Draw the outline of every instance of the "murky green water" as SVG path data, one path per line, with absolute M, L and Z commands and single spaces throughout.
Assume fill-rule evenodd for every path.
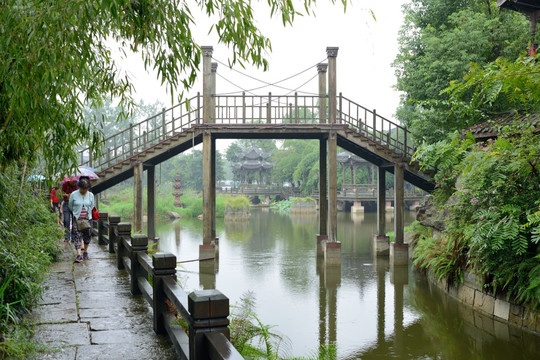
M 232 305 L 248 291 L 255 293 L 258 316 L 264 324 L 274 325 L 273 331 L 283 335 L 289 340 L 280 346 L 286 356 L 315 356 L 319 343 L 336 342 L 339 359 L 400 358 L 405 359 L 540 359 L 540 337 L 488 318 L 446 296 L 410 268 L 392 269 L 387 260 L 375 259 L 372 255 L 372 238 L 376 228 L 376 219 L 373 213 L 353 217 L 347 213 L 339 213 L 338 235 L 342 245 L 342 268 L 324 267 L 317 258 L 316 251 L 317 216 L 284 216 L 264 210 L 253 210 L 250 222 L 225 223 L 218 218 L 217 233 L 219 240 L 219 263 L 215 266 L 200 266 L 198 262 L 186 262 L 179 274 L 186 291 L 215 287 L 229 297 Z M 187 219 L 174 224 L 160 224 L 157 228 L 160 249 L 176 254 L 179 261 L 198 259 L 198 247 L 202 242 L 202 221 Z M 408 222 L 412 221 L 413 214 L 408 213 Z

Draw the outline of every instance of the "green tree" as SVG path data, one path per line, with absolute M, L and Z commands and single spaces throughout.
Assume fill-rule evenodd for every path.
M 303 193 L 310 193 L 317 188 L 318 184 L 319 168 L 318 162 L 319 150 L 318 140 L 306 140 L 288 139 L 283 142 L 281 149 L 275 152 L 272 158 L 276 164 L 272 171 L 272 179 L 281 183 L 288 182 L 300 183 L 300 188 Z
M 93 108 L 86 106 L 83 110 L 83 114 L 85 121 L 94 124 L 100 125 L 101 128 L 96 129 L 105 137 L 118 133 L 131 125 L 155 115 L 162 111 L 164 106 L 161 102 L 156 100 L 153 104 L 147 104 L 141 99 L 137 104 L 133 112 L 127 117 L 122 117 L 121 115 L 124 111 L 120 106 L 113 106 L 113 100 L 109 98 L 104 100 L 101 106 L 97 108 Z
M 500 59 L 483 67 L 475 64 L 461 82 L 454 82 L 444 91 L 450 95 L 451 111 L 462 113 L 466 116 L 475 119 L 486 117 L 490 113 L 506 110 L 519 110 L 527 112 L 540 112 L 540 64 L 535 57 L 524 56 L 519 58 L 515 61 Z
M 125 110 L 119 117 L 124 117 L 133 111 L 134 103 L 131 94 L 133 87 L 130 77 L 122 73 L 111 55 L 111 46 L 117 46 L 127 59 L 127 50 L 141 55 L 146 69 L 155 69 L 160 79 L 170 87 L 171 96 L 193 86 L 202 53 L 190 31 L 195 22 L 190 8 L 199 7 L 210 17 L 218 15 L 210 30 L 215 32 L 221 41 L 231 48 L 231 63 L 248 62 L 267 68 L 267 61 L 263 54 L 271 48 L 270 40 L 259 31 L 251 3 L 241 0 L 198 1 L 192 4 L 176 0 L 131 0 L 108 1 L 102 0 L 76 1 L 6 0 L 0 8 L 0 158 L 0 168 L 34 157 L 39 150 L 44 154 L 49 172 L 53 174 L 66 163 L 75 165 L 77 160 L 75 147 L 85 140 L 96 150 L 101 138 L 96 126 L 83 121 L 84 103 L 96 108 L 103 104 L 105 97 L 118 99 L 120 107 Z M 268 7 L 271 16 L 280 16 L 284 25 L 290 25 L 299 13 L 292 2 L 284 0 L 269 0 Z M 303 0 L 306 14 L 313 4 L 313 0 Z M 64 141 L 55 141 L 58 136 Z
M 403 92 L 400 106 L 397 111 L 397 116 L 413 133 L 418 144 L 423 141 L 432 142 L 442 139 L 450 132 L 467 127 L 475 120 L 463 113 L 451 111 L 448 94 L 442 91 L 453 81 L 461 79 L 468 71 L 472 63 L 482 66 L 499 58 L 514 59 L 526 50 L 528 41 L 528 22 L 523 15 L 513 11 L 498 10 L 494 1 L 473 1 L 414 0 L 404 7 L 405 21 L 399 36 L 400 51 L 394 62 L 397 78 L 397 89 Z

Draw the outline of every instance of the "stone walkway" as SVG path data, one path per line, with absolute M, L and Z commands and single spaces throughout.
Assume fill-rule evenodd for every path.
M 127 272 L 116 270 L 115 258 L 93 240 L 89 249 L 90 259 L 74 265 L 74 250 L 71 244 L 62 243 L 63 253 L 59 261 L 51 265 L 50 271 L 44 284 L 45 288 L 42 299 L 27 318 L 32 323 L 34 332 L 33 341 L 46 345 L 50 351 L 36 355 L 35 359 L 58 359 L 67 360 L 98 359 L 102 360 L 109 359 L 175 359 L 175 354 L 169 338 L 157 336 L 152 330 L 152 311 L 143 298 L 131 296 L 129 289 L 129 278 Z

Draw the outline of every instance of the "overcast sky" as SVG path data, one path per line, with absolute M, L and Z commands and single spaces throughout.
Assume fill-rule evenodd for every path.
M 315 10 L 316 16 L 296 17 L 293 26 L 284 28 L 279 18 L 270 19 L 264 3 L 255 3 L 255 17 L 263 33 L 271 39 L 273 50 L 267 57 L 269 61 L 269 70 L 264 73 L 262 69 L 234 67 L 239 71 L 268 82 L 278 81 L 308 68 L 313 68 L 302 75 L 280 85 L 293 90 L 317 74 L 315 65 L 326 58 L 326 46 L 339 46 L 337 61 L 337 92 L 342 92 L 344 96 L 370 109 L 377 109 L 377 113 L 388 118 L 393 118 L 399 101 L 399 95 L 393 88 L 396 82 L 394 70 L 390 65 L 396 56 L 398 48 L 397 37 L 399 29 L 403 22 L 401 7 L 407 0 L 356 0 L 349 4 L 345 13 L 340 0 L 333 5 L 328 1 L 318 1 Z M 154 73 L 145 73 L 137 54 L 122 62 L 123 68 L 131 74 L 135 85 L 135 98 L 151 103 L 158 99 L 167 106 L 171 106 L 171 98 L 166 86 L 161 86 Z M 194 15 L 197 23 L 194 33 L 200 46 L 214 46 L 213 58 L 225 63 L 231 55 L 231 51 L 218 43 L 215 35 L 207 35 L 210 23 L 205 15 Z M 220 64 L 217 70 L 219 75 L 245 89 L 256 88 L 262 84 L 252 80 Z M 226 93 L 240 90 L 217 76 L 217 93 Z M 317 93 L 318 85 L 316 78 L 298 91 Z M 258 90 L 256 94 L 264 94 L 270 91 L 274 94 L 284 94 L 289 91 L 273 87 Z M 196 84 L 186 95 L 191 96 L 202 90 L 202 70 Z M 371 15 L 372 10 L 377 20 Z

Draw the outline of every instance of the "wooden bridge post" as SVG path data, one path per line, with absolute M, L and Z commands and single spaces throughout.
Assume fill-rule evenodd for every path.
M 377 232 L 373 240 L 373 251 L 376 256 L 388 255 L 389 249 L 389 237 L 385 235 L 386 209 L 386 191 L 385 187 L 386 179 L 386 170 L 382 167 L 378 167 L 378 175 L 377 198 Z
M 202 46 L 201 49 L 203 52 L 203 124 L 211 123 L 212 115 L 211 117 L 212 99 L 211 61 L 213 52 L 213 46 Z
M 211 102 L 210 113 L 210 122 L 212 123 L 216 123 L 216 96 L 215 98 L 216 90 L 216 76 L 218 64 L 216 62 L 212 62 L 211 65 L 211 73 L 210 77 L 211 85 L 211 94 L 210 98 Z
M 271 124 L 271 113 L 272 103 L 271 105 L 272 98 L 272 94 L 270 91 L 268 94 L 268 100 L 266 112 L 266 122 L 267 124 Z
M 217 244 L 216 231 L 216 200 L 215 202 L 216 196 L 216 140 L 213 136 L 211 139 L 211 160 L 210 165 L 211 163 L 210 180 L 210 197 L 212 214 L 211 219 L 211 243 Z
M 326 123 L 326 109 L 327 105 L 326 96 L 327 92 L 326 77 L 327 69 L 328 65 L 326 63 L 322 63 L 317 65 L 317 69 L 319 76 L 318 81 L 319 79 L 319 123 L 323 124 Z
M 317 255 L 320 256 L 324 255 L 323 246 L 324 242 L 328 240 L 328 232 L 327 228 L 328 216 L 328 207 L 327 188 L 328 184 L 327 179 L 327 139 L 320 139 L 319 142 L 319 213 L 319 233 L 317 236 Z
M 143 167 L 142 162 L 138 162 L 133 165 L 134 191 L 134 231 L 138 232 L 142 231 L 143 227 L 143 185 L 142 187 L 143 179 Z
M 329 165 L 328 169 L 329 181 L 329 218 L 328 241 L 324 247 L 324 258 L 327 265 L 341 265 L 341 244 L 337 239 L 337 133 L 334 131 L 330 131 L 328 141 L 328 161 Z M 329 121 L 332 125 L 336 123 L 336 60 L 338 51 L 338 47 L 327 47 L 328 67 L 329 107 Z
M 337 92 L 336 87 L 336 60 L 338 52 L 339 47 L 327 47 L 328 65 L 328 96 L 329 100 L 328 109 L 329 122 L 333 124 L 336 123 L 336 96 Z
M 147 232 L 148 238 L 154 240 L 156 235 L 155 230 L 155 176 L 155 165 L 146 165 L 147 177 Z
M 404 168 L 404 164 L 400 163 L 394 164 L 394 230 L 395 242 L 390 245 L 390 260 L 392 265 L 406 265 L 408 262 L 408 244 L 404 244 Z

